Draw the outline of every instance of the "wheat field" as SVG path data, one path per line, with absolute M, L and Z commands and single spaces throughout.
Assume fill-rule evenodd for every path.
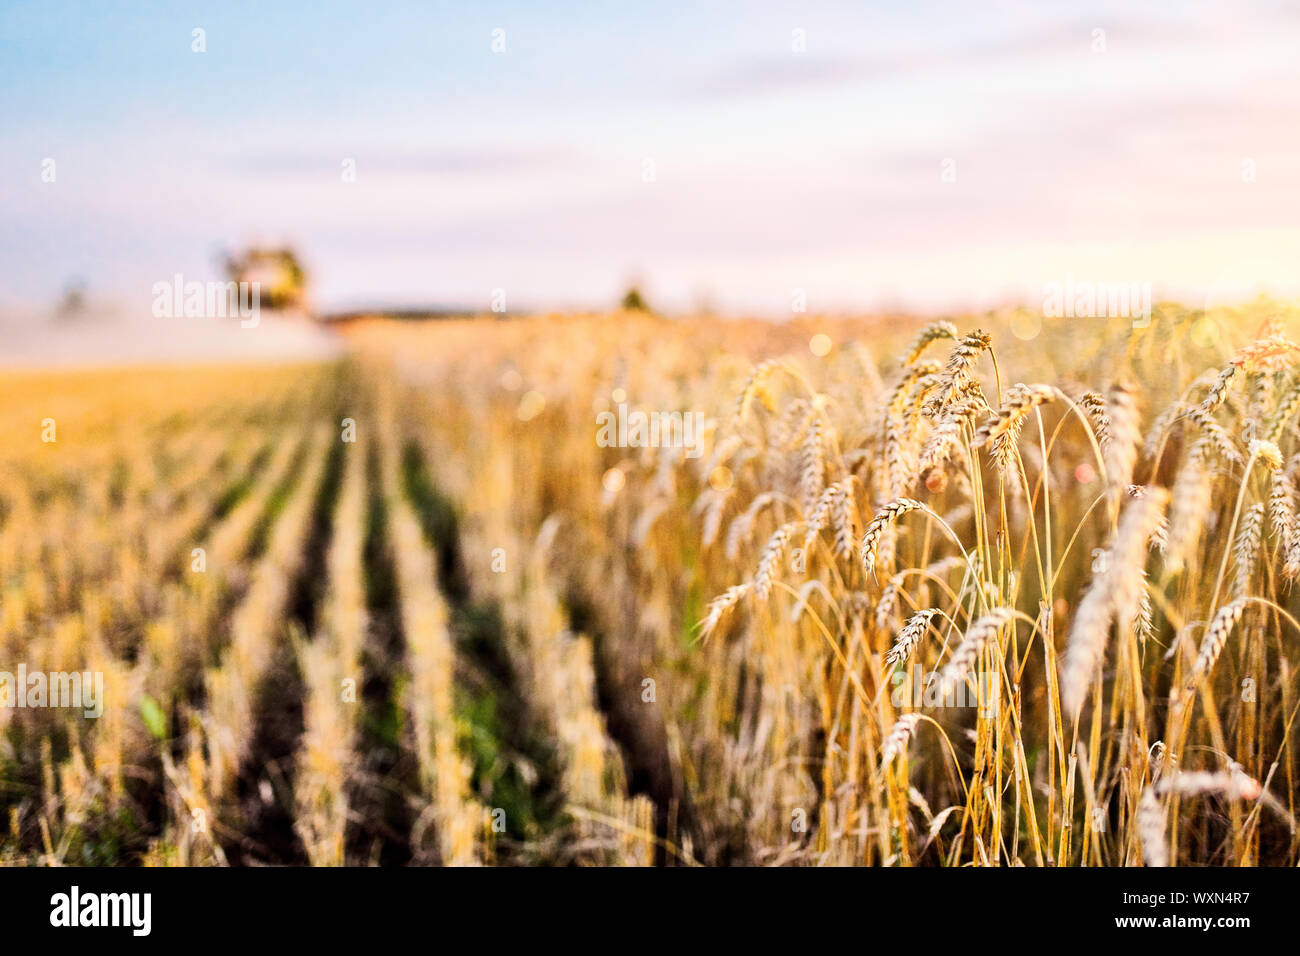
M 1143 328 L 1127 320 L 1057 321 L 1019 310 L 941 320 L 803 318 L 787 323 L 617 315 L 349 323 L 343 360 L 317 363 L 8 373 L 0 423 L 0 671 L 102 674 L 102 712 L 14 703 L 14 685 L 0 685 L 0 863 L 38 865 L 1298 865 L 1296 833 L 1300 538 L 1300 360 L 1295 310 L 1262 302 L 1208 312 L 1161 305 Z M 678 430 L 601 429 L 636 413 L 663 413 Z

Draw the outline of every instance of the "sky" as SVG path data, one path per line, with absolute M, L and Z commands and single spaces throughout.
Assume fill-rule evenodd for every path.
M 316 307 L 437 306 L 488 309 L 498 288 L 511 309 L 607 308 L 636 280 L 653 306 L 679 312 L 706 305 L 725 313 L 788 316 L 798 295 L 811 313 L 899 309 L 941 312 L 1041 301 L 1050 282 L 1139 282 L 1196 306 L 1300 289 L 1300 3 L 657 2 L 653 3 L 72 3 L 0 1 L 0 311 L 50 308 L 69 281 L 84 281 L 90 297 L 145 312 L 158 280 L 219 278 L 219 255 L 251 243 L 292 242 L 307 262 Z

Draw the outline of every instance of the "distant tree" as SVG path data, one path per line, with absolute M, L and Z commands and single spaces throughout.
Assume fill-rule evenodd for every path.
M 237 282 L 256 282 L 259 286 L 259 300 L 262 305 L 272 309 L 304 308 L 306 304 L 307 276 L 296 253 L 288 246 L 279 248 L 250 247 L 239 254 L 225 257 L 224 267 L 229 280 Z
M 74 279 L 65 286 L 56 309 L 57 318 L 65 320 L 78 318 L 86 312 L 86 283 L 80 279 Z
M 651 311 L 638 287 L 633 284 L 625 293 L 621 302 L 621 309 L 628 311 L 634 311 L 649 312 Z

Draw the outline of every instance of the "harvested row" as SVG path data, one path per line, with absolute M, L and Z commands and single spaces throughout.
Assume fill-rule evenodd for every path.
M 491 857 L 491 820 L 487 809 L 471 794 L 470 765 L 458 748 L 453 693 L 455 656 L 449 628 L 449 612 L 439 592 L 435 555 L 426 544 L 419 521 L 401 488 L 397 448 L 386 433 L 379 440 L 383 495 L 386 503 L 410 679 L 408 709 L 413 728 L 423 796 L 429 801 L 428 812 L 420 815 L 411 841 L 416 848 L 423 844 L 423 821 L 428 819 L 437 835 L 438 857 L 444 865 L 473 865 Z
M 528 554 L 525 562 L 507 559 L 503 568 L 488 571 L 483 562 L 467 562 L 470 588 L 499 599 L 505 618 L 506 647 L 515 681 L 528 707 L 527 721 L 536 725 L 537 734 L 554 747 L 562 809 L 572 823 L 559 855 L 560 860 L 625 865 L 647 865 L 654 862 L 656 842 L 654 805 L 645 795 L 629 796 L 626 771 L 620 750 L 609 736 L 605 717 L 600 710 L 591 638 L 575 633 L 549 570 L 547 548 L 556 528 L 543 529 L 533 547 L 513 546 L 506 530 L 495 524 L 475 524 L 475 528 L 495 527 L 493 540 L 474 536 L 468 545 L 484 556 L 501 544 L 506 555 Z M 428 443 L 423 453 L 425 463 L 440 460 Z M 435 435 L 436 416 L 425 419 Z M 489 474 L 497 464 L 486 464 L 482 471 Z M 475 504 L 475 508 L 490 510 L 490 505 Z
M 252 726 L 252 702 L 281 633 L 279 623 L 285 612 L 296 572 L 304 556 L 303 545 L 312 515 L 313 494 L 320 481 L 324 465 L 326 442 L 330 440 L 329 429 L 322 426 L 312 437 L 307 455 L 307 467 L 292 496 L 270 533 L 267 550 L 252 573 L 249 588 L 232 615 L 229 627 L 230 643 L 221 656 L 220 666 L 207 670 L 206 737 L 208 748 L 209 793 L 219 799 L 227 795 L 239 766 L 248 755 Z
M 411 418 L 401 460 L 402 487 L 421 526 L 426 544 L 436 556 L 438 586 L 450 614 L 450 627 L 456 654 L 456 677 L 453 697 L 464 750 L 471 759 L 473 788 L 492 809 L 495 862 L 508 866 L 558 862 L 565 857 L 563 799 L 555 744 L 527 701 L 497 595 L 485 588 L 471 588 L 465 547 L 475 542 L 462 537 L 460 515 L 433 480 L 417 439 L 419 419 Z
M 545 506 L 532 511 L 535 500 L 584 500 L 591 480 L 576 465 L 598 448 L 576 427 L 562 448 L 544 446 L 537 439 L 552 432 L 519 426 L 514 418 L 452 414 L 455 408 L 476 407 L 450 372 L 435 389 L 413 386 L 417 372 L 413 368 L 408 378 L 407 405 L 420 410 L 418 438 L 422 459 L 433 469 L 436 484 L 457 496 L 453 507 L 464 514 L 463 570 L 475 595 L 497 601 L 505 617 L 505 641 L 510 671 L 529 712 L 521 718 L 554 750 L 558 790 L 576 842 L 565 840 L 558 858 L 619 863 L 654 862 L 660 816 L 645 793 L 631 793 L 633 761 L 610 733 L 613 713 L 604 709 L 595 644 L 568 603 L 569 580 L 552 547 L 556 539 L 572 530 L 552 521 L 532 528 Z M 639 684 L 614 691 L 638 695 L 627 707 L 647 709 Z M 673 846 L 668 850 L 690 860 L 690 848 Z
M 349 810 L 349 790 L 360 717 L 357 693 L 367 624 L 364 566 L 362 561 L 366 519 L 366 464 L 363 446 L 345 444 L 345 462 L 327 561 L 327 584 L 317 633 L 311 641 L 296 640 L 295 645 L 305 688 L 302 738 L 296 763 L 294 787 L 294 824 L 310 864 L 317 866 L 345 864 L 345 839 Z
M 326 443 L 330 440 L 330 428 L 321 425 L 309 439 L 306 466 L 280 516 L 270 528 L 266 550 L 252 570 L 246 593 L 231 614 L 228 630 L 230 637 L 217 665 L 204 674 L 205 708 L 198 716 L 201 734 L 191 734 L 185 779 L 171 767 L 169 775 L 186 810 L 185 821 L 198 817 L 232 837 L 233 833 L 220 819 L 234 794 L 234 785 L 242 765 L 250 758 L 256 730 L 255 705 L 279 642 L 286 639 L 282 624 L 297 571 L 304 558 L 304 545 L 311 523 L 315 493 L 324 472 Z M 217 859 L 225 859 L 222 850 L 214 842 L 209 849 Z M 177 841 L 183 849 L 189 847 L 189 840 Z
M 520 639 L 519 667 L 537 714 L 557 742 L 567 812 L 575 820 L 577 860 L 608 865 L 647 866 L 655 861 L 655 811 L 653 802 L 644 795 L 628 796 L 627 773 L 618 747 L 608 736 L 605 718 L 599 710 L 592 642 L 587 636 L 573 632 L 547 569 L 548 529 L 544 527 L 539 542 L 534 544 L 518 596 L 507 603 L 507 620 Z
M 250 435 L 222 447 L 218 440 L 178 478 L 178 490 L 165 496 L 168 506 L 162 521 L 151 526 L 143 542 L 143 563 L 148 572 L 157 577 L 167 577 L 168 570 L 178 570 L 181 561 L 190 556 L 188 546 L 202 537 L 210 522 L 223 516 L 251 481 L 257 463 L 269 458 L 279 436 L 273 435 L 255 441 Z
M 139 659 L 146 692 L 166 710 L 189 700 L 200 704 L 203 693 L 202 666 L 217 659 L 222 617 L 247 586 L 249 579 L 247 561 L 257 556 L 257 541 L 286 483 L 292 481 L 303 458 L 303 445 L 294 441 L 281 441 L 260 474 L 255 477 L 235 476 L 233 484 L 225 489 L 221 500 L 234 502 L 215 527 L 198 529 L 209 531 L 205 540 L 191 539 L 203 551 L 185 563 L 189 573 L 166 581 L 156 599 L 156 612 L 146 624 Z

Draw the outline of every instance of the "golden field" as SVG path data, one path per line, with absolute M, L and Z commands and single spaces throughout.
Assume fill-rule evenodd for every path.
M 1162 306 L 1143 329 L 1126 320 L 1054 320 L 1017 310 L 936 322 L 804 318 L 788 324 L 621 315 L 348 324 L 346 359 L 331 363 L 8 373 L 0 423 L 0 671 L 102 673 L 104 711 L 0 705 L 0 861 L 13 864 L 876 865 L 1295 865 L 1300 635 L 1293 581 L 1300 572 L 1300 351 L 1294 310 L 1265 302 L 1209 314 Z M 638 412 L 698 423 L 698 433 L 601 428 Z

